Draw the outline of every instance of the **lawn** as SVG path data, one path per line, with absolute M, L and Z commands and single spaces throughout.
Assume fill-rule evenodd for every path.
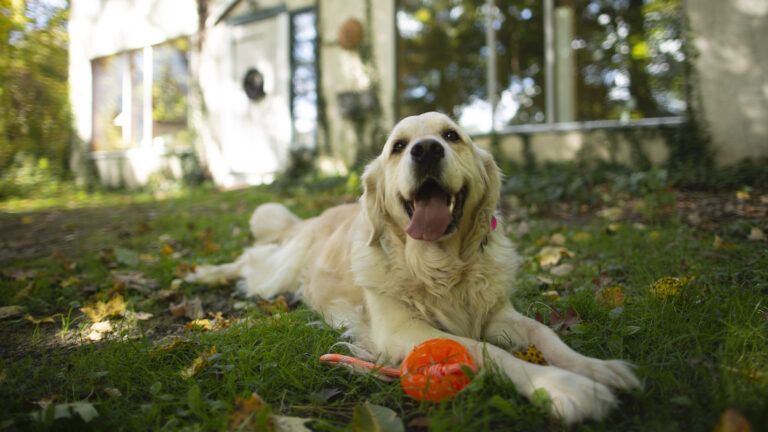
M 255 188 L 225 192 L 204 189 L 180 192 L 159 201 L 147 196 L 110 195 L 73 202 L 16 202 L 0 206 L 0 424 L 0 429 L 261 430 L 287 424 L 286 416 L 309 419 L 308 428 L 325 431 L 349 430 L 365 421 L 366 402 L 393 410 L 408 430 L 566 430 L 538 407 L 517 396 L 513 385 L 492 373 L 481 373 L 458 397 L 438 405 L 417 402 L 403 395 L 399 385 L 320 364 L 317 357 L 326 352 L 346 352 L 335 344 L 341 335 L 319 321 L 319 317 L 290 298 L 268 301 L 238 297 L 234 285 L 214 287 L 185 283 L 179 279 L 193 264 L 226 262 L 235 258 L 250 241 L 246 222 L 257 204 L 277 199 L 306 218 L 332 205 L 355 200 L 356 182 L 338 182 L 308 190 L 299 187 Z M 507 229 L 525 258 L 514 303 L 520 310 L 553 326 L 573 348 L 597 358 L 624 358 L 636 364 L 645 390 L 621 395 L 621 406 L 603 422 L 586 422 L 575 430 L 712 430 L 727 409 L 730 426 L 746 420 L 758 431 L 768 423 L 768 243 L 759 234 L 768 231 L 768 196 L 756 191 L 704 194 L 684 193 L 663 188 L 642 192 L 592 188 L 598 199 L 576 201 L 538 200 L 524 194 L 504 196 Z

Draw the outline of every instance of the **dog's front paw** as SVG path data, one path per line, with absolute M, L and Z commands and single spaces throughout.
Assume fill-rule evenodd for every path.
M 546 391 L 552 413 L 568 425 L 588 419 L 601 420 L 618 404 L 617 399 L 606 386 L 584 376 L 565 370 L 554 367 L 547 367 L 546 372 L 533 379 L 531 383 L 534 389 L 529 398 L 535 399 L 539 392 Z
M 636 389 L 641 388 L 641 384 L 634 372 L 633 367 L 630 363 L 620 360 L 602 360 L 586 357 L 575 364 L 569 369 L 579 374 L 593 379 L 598 382 L 614 388 L 625 390 Z

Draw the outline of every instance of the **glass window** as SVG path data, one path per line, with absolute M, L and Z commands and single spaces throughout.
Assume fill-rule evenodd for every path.
M 685 110 L 680 0 L 494 0 L 400 0 L 396 11 L 397 43 L 397 79 L 399 116 L 405 116 L 437 109 L 451 115 L 472 134 L 520 124 L 616 119 L 620 120 L 681 115 Z M 552 55 L 550 61 L 545 55 L 549 48 Z M 495 76 L 495 83 L 488 83 L 489 76 Z M 493 63 L 496 71 L 488 74 Z
M 152 97 L 153 143 L 170 147 L 184 147 L 191 144 L 188 129 L 188 97 L 190 85 L 189 66 L 189 40 L 184 38 L 167 42 L 153 47 L 153 74 Z
M 292 35 L 292 50 L 291 54 L 292 74 L 292 96 L 291 105 L 293 121 L 293 146 L 304 148 L 315 148 L 316 142 L 317 120 L 317 86 L 316 51 L 317 36 L 316 21 L 316 13 L 314 9 L 293 14 L 291 19 Z
M 569 79 L 573 81 L 558 85 L 574 87 L 575 120 L 630 119 L 682 115 L 685 110 L 682 38 L 681 33 L 681 6 L 678 0 L 557 0 L 555 8 L 555 33 L 564 28 L 570 33 L 562 36 L 567 50 L 574 52 L 574 57 L 556 55 L 557 60 L 572 61 L 572 65 L 564 66 L 574 74 L 569 77 L 556 76 L 558 80 Z
M 94 150 L 118 150 L 137 145 L 143 138 L 143 56 L 141 51 L 133 51 L 112 56 L 95 59 L 92 63 L 93 75 L 93 144 Z

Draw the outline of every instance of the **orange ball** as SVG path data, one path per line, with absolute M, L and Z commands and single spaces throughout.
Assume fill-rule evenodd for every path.
M 469 384 L 470 379 L 461 368 L 466 367 L 474 371 L 478 370 L 464 345 L 449 339 L 431 339 L 415 347 L 404 360 L 400 368 L 401 384 L 406 394 L 418 400 L 425 400 L 433 402 L 439 402 L 452 397 Z

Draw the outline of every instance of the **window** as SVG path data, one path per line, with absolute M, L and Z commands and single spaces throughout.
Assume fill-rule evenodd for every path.
M 291 95 L 291 106 L 293 122 L 293 145 L 298 148 L 314 149 L 316 144 L 317 118 L 317 85 L 316 46 L 317 41 L 316 12 L 313 8 L 292 14 L 291 19 L 291 66 L 292 70 Z
M 400 0 L 397 7 L 396 24 L 398 33 L 397 60 L 398 107 L 401 117 L 435 109 L 450 114 L 471 133 L 505 129 L 516 125 L 599 120 L 627 120 L 681 115 L 685 110 L 680 0 Z
M 179 39 L 154 46 L 92 60 L 93 86 L 93 149 L 99 151 L 121 150 L 144 145 L 154 145 L 170 148 L 189 146 L 190 142 L 187 120 L 189 84 L 188 39 Z

